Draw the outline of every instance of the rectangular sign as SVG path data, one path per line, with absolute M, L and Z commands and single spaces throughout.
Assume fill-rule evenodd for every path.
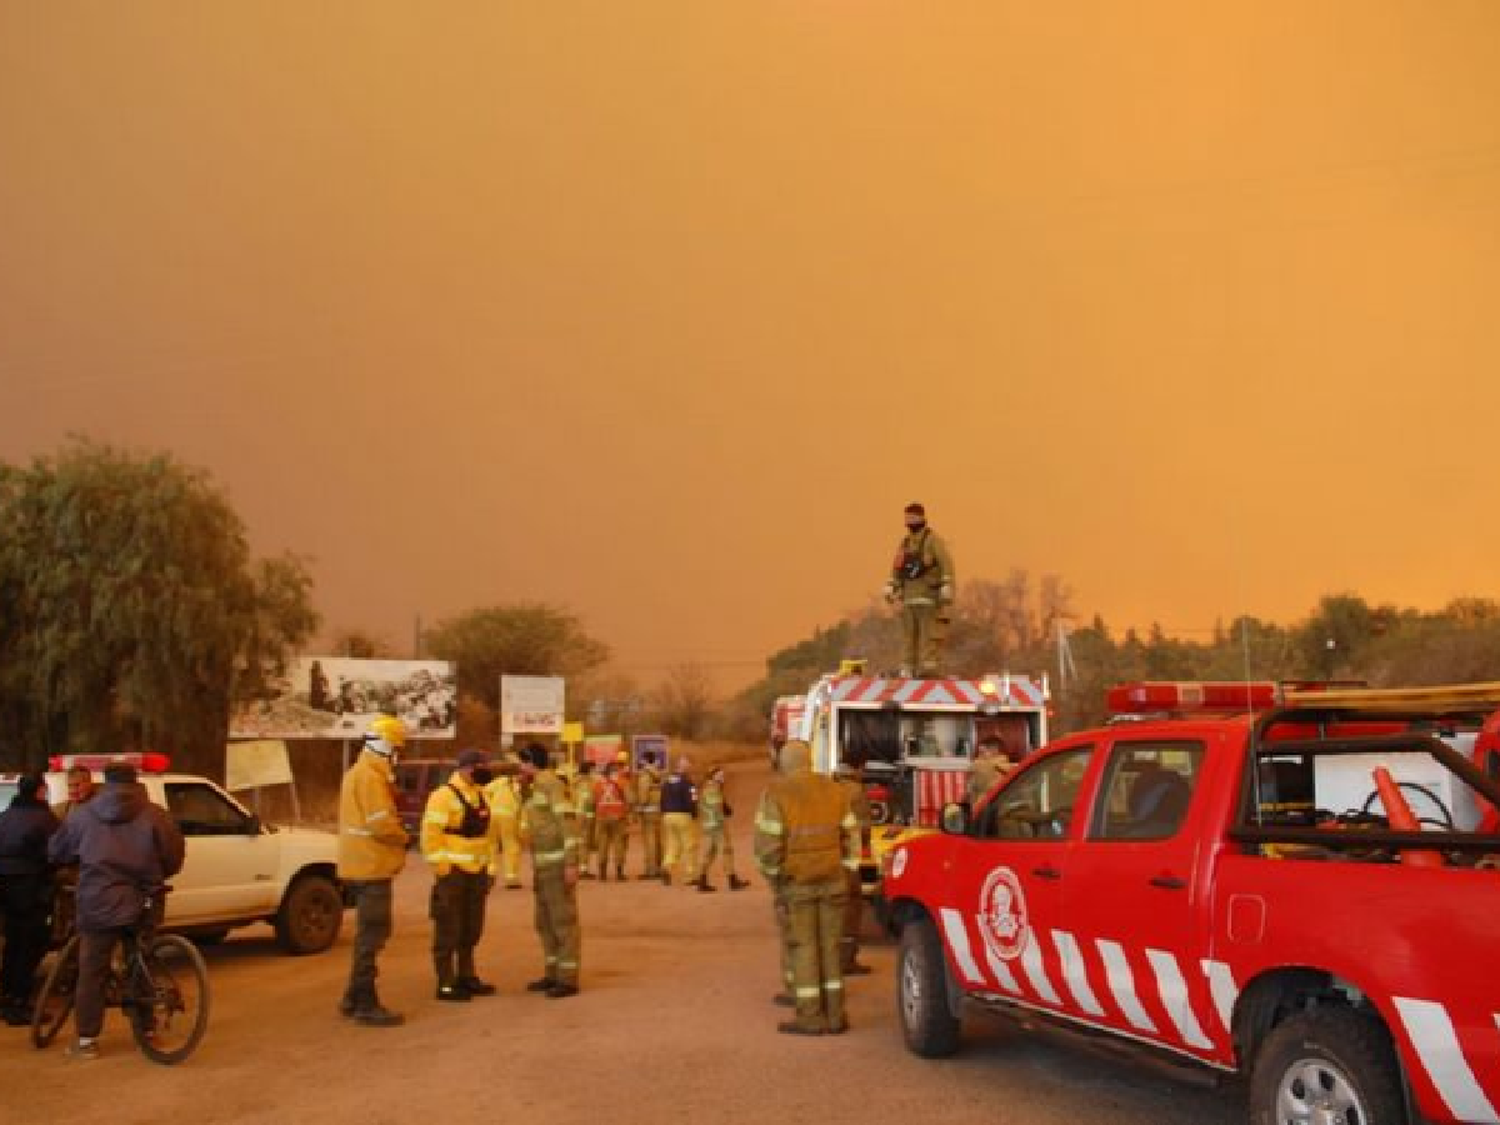
M 448 739 L 456 736 L 457 712 L 457 689 L 454 665 L 443 661 L 387 660 L 306 656 L 291 660 L 282 681 L 273 685 L 276 695 L 241 705 L 231 717 L 230 738 L 335 739 L 359 739 L 371 721 L 383 715 L 394 715 L 405 721 L 410 739 Z
M 237 791 L 294 783 L 286 741 L 277 739 L 233 743 L 226 746 L 226 789 Z
M 616 734 L 587 736 L 584 740 L 584 759 L 595 763 L 599 768 L 615 761 L 624 748 L 623 736 Z
M 637 735 L 632 738 L 632 761 L 637 768 L 648 761 L 662 768 L 667 767 L 669 743 L 666 735 Z
M 565 680 L 559 677 L 501 676 L 501 734 L 562 734 L 564 729 L 565 699 Z
M 585 728 L 583 722 L 564 722 L 562 740 L 565 745 L 578 745 L 583 743 L 585 736 L 584 732 Z

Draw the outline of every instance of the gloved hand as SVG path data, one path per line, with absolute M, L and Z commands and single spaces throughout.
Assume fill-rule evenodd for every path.
M 951 604 L 954 600 L 954 593 L 952 585 L 948 583 L 944 583 L 940 588 L 939 595 L 939 601 L 943 604 Z

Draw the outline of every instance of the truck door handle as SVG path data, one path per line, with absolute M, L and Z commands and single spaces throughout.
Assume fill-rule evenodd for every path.
M 1186 882 L 1178 877 L 1168 874 L 1163 874 L 1149 879 L 1149 885 L 1156 887 L 1171 890 L 1180 890 L 1186 887 Z
M 1032 870 L 1032 874 L 1039 878 L 1049 880 L 1060 880 L 1062 877 L 1062 872 L 1058 869 L 1050 865 L 1043 865 Z

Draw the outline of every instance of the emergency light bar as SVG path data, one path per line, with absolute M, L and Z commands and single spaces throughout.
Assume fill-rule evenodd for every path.
M 1257 711 L 1269 709 L 1277 704 L 1279 691 L 1277 683 L 1263 681 L 1229 682 L 1184 681 L 1180 682 L 1140 682 L 1122 685 L 1108 690 L 1106 697 L 1108 711 L 1118 715 L 1141 715 L 1164 713 L 1213 713 Z
M 77 767 L 100 771 L 112 765 L 130 765 L 145 773 L 167 773 L 171 767 L 169 755 L 150 751 L 142 753 L 108 754 L 84 754 L 54 755 L 49 758 L 49 769 L 53 771 L 63 771 Z

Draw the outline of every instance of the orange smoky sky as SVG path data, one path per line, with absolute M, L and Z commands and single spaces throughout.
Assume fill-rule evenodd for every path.
M 1056 571 L 1073 587 L 1079 613 L 1188 633 L 1240 612 L 1290 620 L 1328 590 L 1432 607 L 1459 593 L 1500 595 L 1496 470 L 1483 419 L 1500 416 L 1500 10 L 1492 0 L 1013 3 L 1000 0 L 653 0 L 199 4 L 0 2 L 0 459 L 25 460 L 77 432 L 205 465 L 232 495 L 259 549 L 312 555 L 327 626 L 363 626 L 407 646 L 413 623 L 513 598 L 565 602 L 643 679 L 685 659 L 712 664 L 730 685 L 752 679 L 766 654 L 865 602 L 883 581 L 907 500 L 922 499 L 966 578 Z

